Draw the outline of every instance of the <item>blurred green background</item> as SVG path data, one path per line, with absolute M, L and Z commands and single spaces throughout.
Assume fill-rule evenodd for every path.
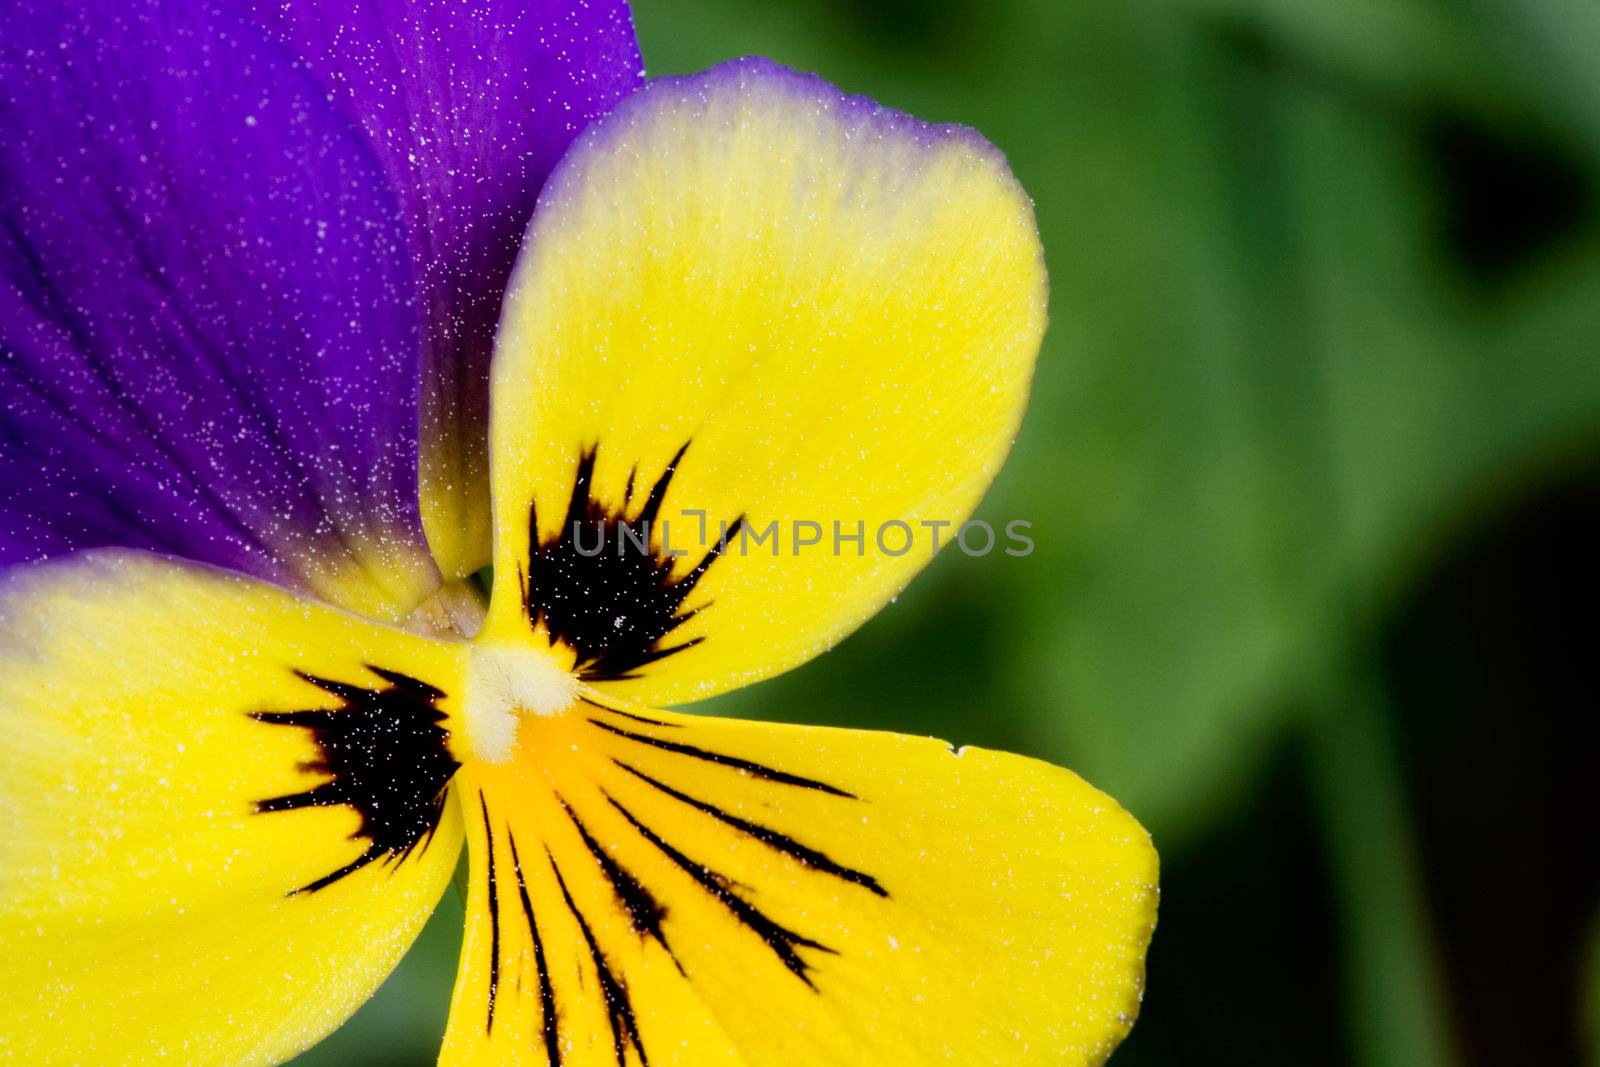
M 1053 318 L 1026 427 L 983 515 L 1032 520 L 1039 551 L 1029 558 L 942 556 L 899 602 L 820 662 L 717 703 L 741 715 L 892 728 L 1027 752 L 1069 765 L 1118 798 L 1151 829 L 1164 857 L 1164 898 L 1142 1018 L 1113 1065 L 1600 1065 L 1600 838 L 1593 818 L 1600 757 L 1582 732 L 1595 711 L 1600 509 L 1600 3 L 1575 0 L 636 0 L 639 33 L 652 74 L 693 71 L 746 52 L 766 54 L 923 117 L 975 125 L 1005 150 L 1036 202 L 1053 281 Z M 301 1064 L 432 1064 L 453 976 L 461 907 L 453 895 L 381 995 Z

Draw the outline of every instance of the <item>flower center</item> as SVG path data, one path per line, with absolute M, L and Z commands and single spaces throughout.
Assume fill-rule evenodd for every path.
M 486 591 L 470 581 L 444 582 L 402 622 L 403 628 L 434 638 L 471 638 L 481 629 L 487 610 Z
M 515 746 L 518 721 L 522 715 L 557 716 L 577 702 L 579 680 L 561 665 L 553 653 L 538 646 L 484 644 L 473 647 L 464 703 L 465 731 L 474 756 L 491 763 L 502 763 L 510 758 Z

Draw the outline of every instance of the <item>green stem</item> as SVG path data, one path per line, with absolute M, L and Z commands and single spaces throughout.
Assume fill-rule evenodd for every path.
M 1395 745 L 1391 716 L 1379 681 L 1367 664 L 1358 661 L 1333 674 L 1311 725 L 1314 789 L 1318 795 L 1343 912 L 1341 919 L 1353 1040 L 1353 1063 L 1366 1067 L 1453 1067 L 1459 1063 L 1448 1034 L 1444 993 L 1431 939 L 1425 899 Z

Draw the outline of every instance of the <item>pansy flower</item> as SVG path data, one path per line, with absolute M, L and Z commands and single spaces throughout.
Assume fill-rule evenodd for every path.
M 1045 277 L 1030 204 L 997 151 L 970 130 L 928 125 L 762 60 L 643 85 L 630 19 L 620 0 L 260 0 L 12 0 L 0 44 L 0 810 L 0 1061 L 31 1064 L 280 1063 L 339 1025 L 396 965 L 467 853 L 467 928 L 441 1062 L 504 1065 L 1097 1064 L 1132 1025 L 1154 916 L 1157 864 L 1145 832 L 1111 800 L 1061 768 L 924 738 L 698 717 L 660 709 L 767 678 L 820 653 L 889 602 L 973 510 L 1016 432 L 1045 320 Z

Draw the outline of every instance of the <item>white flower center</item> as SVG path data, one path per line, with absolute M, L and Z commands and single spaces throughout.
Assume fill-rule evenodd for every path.
M 569 708 L 577 701 L 578 679 L 562 668 L 550 653 L 537 646 L 474 645 L 466 687 L 464 713 L 468 740 L 476 757 L 494 764 L 507 761 L 514 751 L 518 721 L 522 715 L 556 716 Z

